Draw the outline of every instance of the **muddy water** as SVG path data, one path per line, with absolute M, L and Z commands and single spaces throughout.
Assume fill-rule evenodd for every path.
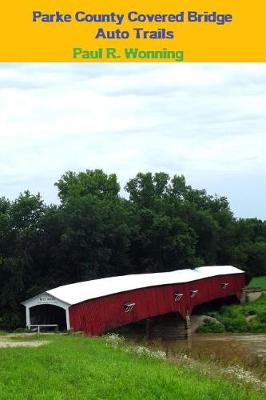
M 162 350 L 166 351 L 166 356 L 174 362 L 195 365 L 202 369 L 203 373 L 206 373 L 209 377 L 213 373 L 220 373 L 224 376 L 237 381 L 247 384 L 251 384 L 258 389 L 266 390 L 266 335 L 264 334 L 207 334 L 201 335 L 195 333 L 189 341 L 177 341 L 170 343 L 160 342 L 157 346 Z M 147 343 L 156 346 L 156 343 Z
M 232 347 L 244 349 L 246 353 L 254 354 L 260 357 L 266 357 L 266 334 L 242 334 L 222 335 L 218 335 L 194 335 L 192 339 L 192 345 L 196 348 L 200 345 L 204 345 L 208 347 L 212 347 L 213 341 L 217 347 L 218 346 L 227 349 L 227 346 Z
M 168 353 L 173 354 L 183 352 L 190 355 L 194 358 L 207 358 L 220 361 L 229 364 L 237 363 L 249 367 L 254 368 L 261 364 L 265 365 L 266 359 L 266 334 L 206 334 L 202 335 L 198 334 L 194 334 L 190 340 L 178 341 L 167 343 L 160 343 L 159 347 L 164 348 Z

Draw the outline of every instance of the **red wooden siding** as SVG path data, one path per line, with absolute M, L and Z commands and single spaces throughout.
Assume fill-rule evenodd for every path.
M 71 328 L 75 331 L 83 331 L 89 335 L 99 335 L 112 328 L 132 323 L 137 321 L 172 312 L 176 312 L 185 317 L 186 314 L 190 314 L 195 306 L 216 299 L 236 295 L 240 299 L 241 291 L 245 283 L 245 278 L 244 274 L 233 274 L 228 275 L 212 277 L 188 283 L 166 285 L 147 288 L 143 288 L 102 297 L 77 304 L 70 307 L 70 322 Z M 131 311 L 125 312 L 123 305 L 127 303 L 136 303 Z M 175 293 L 184 293 L 180 301 L 175 302 Z M 198 290 L 197 294 L 192 299 L 190 290 Z M 226 289 L 222 288 L 222 283 L 229 283 Z

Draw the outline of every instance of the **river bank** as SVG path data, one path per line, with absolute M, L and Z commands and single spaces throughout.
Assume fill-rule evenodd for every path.
M 259 299 L 251 303 L 239 304 L 228 304 L 222 305 L 214 310 L 208 305 L 198 310 L 199 314 L 203 312 L 206 316 L 214 318 L 214 321 L 206 320 L 204 324 L 200 326 L 197 330 L 198 333 L 220 333 L 224 332 L 237 333 L 266 333 L 266 293 L 264 292 Z

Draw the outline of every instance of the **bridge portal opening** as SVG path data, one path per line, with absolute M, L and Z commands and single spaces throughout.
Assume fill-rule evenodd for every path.
M 66 317 L 66 313 L 65 309 L 62 308 L 54 305 L 44 304 L 46 305 L 38 305 L 30 308 L 30 321 L 31 325 L 50 325 L 57 324 L 60 331 L 61 330 L 66 330 L 67 328 Z

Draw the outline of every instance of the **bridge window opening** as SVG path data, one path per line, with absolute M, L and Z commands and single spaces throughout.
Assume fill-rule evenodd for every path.
M 61 330 L 65 330 L 67 329 L 66 320 L 66 313 L 65 309 L 62 308 L 57 306 L 51 305 L 46 305 L 48 304 L 44 305 L 39 305 L 35 306 L 30 309 L 30 321 L 31 325 L 52 325 L 57 324 L 59 329 Z M 47 329 L 49 328 L 48 326 Z
M 226 289 L 228 287 L 229 283 L 227 282 L 223 282 L 225 283 L 221 283 L 221 285 L 222 289 Z
M 174 300 L 175 302 L 179 302 L 182 298 L 183 297 L 183 293 L 175 293 L 174 296 Z
M 125 312 L 129 312 L 132 311 L 135 306 L 135 303 L 125 303 L 123 306 Z
M 192 289 L 194 290 L 190 290 L 190 297 L 193 298 L 197 295 L 198 291 L 197 289 Z

